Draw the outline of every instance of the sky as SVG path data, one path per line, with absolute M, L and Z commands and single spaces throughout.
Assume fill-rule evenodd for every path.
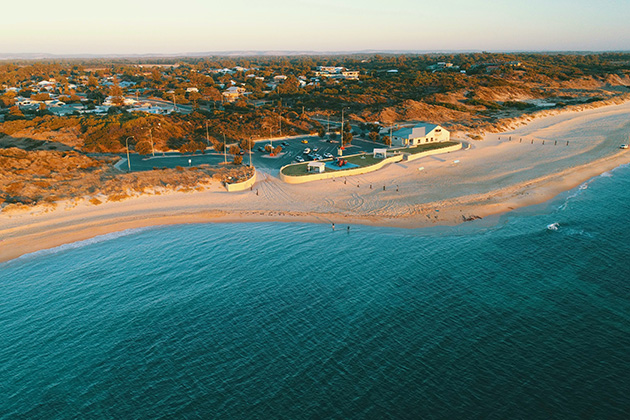
M 153 0 L 109 0 L 105 2 L 58 0 L 54 2 L 38 0 L 24 1 L 9 0 L 2 7 L 3 18 L 0 27 L 0 53 L 103 54 L 172 54 L 214 51 L 316 51 L 324 52 L 372 50 L 449 51 L 594 51 L 630 50 L 630 0 L 329 0 L 179 0 L 168 2 Z

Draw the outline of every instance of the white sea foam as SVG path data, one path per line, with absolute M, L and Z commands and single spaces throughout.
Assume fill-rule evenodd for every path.
M 47 249 L 37 251 L 23 255 L 13 260 L 13 261 L 17 261 L 54 254 L 95 244 L 117 239 L 123 237 L 149 230 L 155 227 L 143 227 L 141 228 L 136 228 L 100 235 L 84 240 L 70 243 Z
M 556 222 L 553 223 L 548 225 L 547 226 L 547 230 L 553 231 L 557 231 L 559 227 L 559 224 Z

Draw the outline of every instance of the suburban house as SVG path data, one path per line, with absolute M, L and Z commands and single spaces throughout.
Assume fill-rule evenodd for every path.
M 347 80 L 359 80 L 359 71 L 353 71 L 347 70 L 342 72 L 342 77 Z
M 330 67 L 320 66 L 314 73 L 316 77 L 330 78 L 352 80 L 359 80 L 359 71 L 348 70 L 343 67 Z
M 439 125 L 427 123 L 420 123 L 414 126 L 402 128 L 392 133 L 392 145 L 402 147 L 411 147 L 426 143 L 437 142 L 445 142 L 450 140 L 450 133 Z
M 242 87 L 236 86 L 232 86 L 228 88 L 222 93 L 222 94 L 228 102 L 232 102 L 237 100 L 241 96 L 246 94 L 246 89 Z

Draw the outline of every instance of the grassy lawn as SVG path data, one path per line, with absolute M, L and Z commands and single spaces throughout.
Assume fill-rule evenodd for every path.
M 414 154 L 442 148 L 453 146 L 459 143 L 450 141 L 452 142 L 431 143 L 420 145 L 415 147 L 400 149 L 394 149 L 388 150 L 388 157 L 391 156 L 391 152 Z M 371 166 L 384 160 L 380 158 L 374 158 L 372 154 L 366 154 L 357 155 L 344 158 L 350 163 L 363 167 Z M 307 166 L 308 162 L 303 162 L 305 163 L 293 164 L 283 168 L 282 173 L 289 176 L 301 176 L 309 174 L 307 171 Z M 341 169 L 334 172 L 342 172 L 351 168 Z M 333 170 L 327 169 L 327 173 Z
M 364 154 L 360 155 L 346 157 L 342 157 L 350 163 L 354 164 L 360 167 L 364 167 L 373 165 L 382 161 L 382 158 L 374 158 L 372 154 Z M 303 162 L 305 163 L 293 164 L 286 167 L 281 171 L 286 175 L 293 176 L 300 176 L 309 174 L 307 171 L 307 166 L 308 162 Z M 342 172 L 349 169 L 353 169 L 357 167 L 351 167 L 353 168 L 339 169 L 335 171 L 328 168 L 327 169 L 328 172 L 334 171 L 335 172 Z M 326 160 L 323 162 L 327 162 L 330 160 Z
M 453 146 L 458 144 L 458 142 L 451 141 L 447 142 L 440 142 L 430 143 L 419 145 L 415 147 L 410 147 L 402 149 L 395 149 L 395 151 L 405 153 L 411 154 L 415 154 L 437 149 Z
M 298 176 L 307 175 L 307 162 L 304 163 L 292 164 L 282 169 L 282 173 L 289 176 Z

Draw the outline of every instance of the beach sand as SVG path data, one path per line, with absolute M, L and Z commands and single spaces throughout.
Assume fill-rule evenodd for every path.
M 270 174 L 258 171 L 258 180 L 251 191 L 229 193 L 215 181 L 206 191 L 192 193 L 172 192 L 155 195 L 145 195 L 118 202 L 107 202 L 96 206 L 80 198 L 74 202 L 59 202 L 56 207 L 41 206 L 17 211 L 3 211 L 0 215 L 0 262 L 28 253 L 131 228 L 186 223 L 225 222 L 260 222 L 264 221 L 360 224 L 413 228 L 440 225 L 453 225 L 471 219 L 502 213 L 520 207 L 541 203 L 598 175 L 630 161 L 630 152 L 618 149 L 620 144 L 627 143 L 630 132 L 630 102 L 620 104 L 532 119 L 529 123 L 510 132 L 488 135 L 481 141 L 471 141 L 470 149 L 393 164 L 369 174 L 296 185 L 286 184 Z

